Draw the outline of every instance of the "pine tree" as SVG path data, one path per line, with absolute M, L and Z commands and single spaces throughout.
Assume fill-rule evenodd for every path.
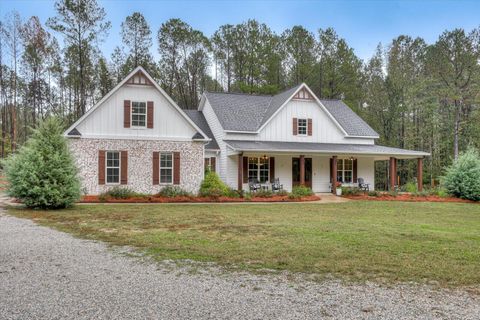
M 99 6 L 96 0 L 58 0 L 55 5 L 58 16 L 48 19 L 47 25 L 54 30 L 63 34 L 68 47 L 72 64 L 72 68 L 70 71 L 78 83 L 79 97 L 77 108 L 77 116 L 81 116 L 86 112 L 87 106 L 87 90 L 91 85 L 92 81 L 91 74 L 87 69 L 89 64 L 92 65 L 92 54 L 102 35 L 106 34 L 111 26 L 110 22 L 105 22 L 106 14 L 105 10 Z
M 133 69 L 141 65 L 146 69 L 153 59 L 150 53 L 150 49 L 152 45 L 151 32 L 150 28 L 143 15 L 139 12 L 135 12 L 131 15 L 126 17 L 125 21 L 121 25 L 121 34 L 123 43 L 129 48 L 129 55 L 127 59 L 130 60 L 131 68 L 129 69 Z
M 55 209 L 69 207 L 80 198 L 80 184 L 77 174 L 77 169 L 68 147 L 66 139 L 62 134 L 62 126 L 59 120 L 55 118 L 50 118 L 44 121 L 18 153 L 7 159 L 5 163 L 6 175 L 9 183 L 7 192 L 11 196 L 18 199 L 29 208 Z

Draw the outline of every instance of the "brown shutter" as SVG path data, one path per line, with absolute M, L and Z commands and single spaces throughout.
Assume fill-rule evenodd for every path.
M 312 136 L 312 119 L 308 119 L 308 131 L 307 129 L 308 133 L 308 136 Z
M 105 183 L 105 165 L 106 167 L 105 158 L 105 150 L 99 150 L 98 163 L 98 184 L 100 185 L 104 185 Z
M 215 157 L 211 157 L 210 160 L 210 167 L 212 172 L 216 172 L 216 159 Z
M 126 184 L 128 183 L 128 152 L 126 151 L 121 151 L 121 184 L 125 185 Z
M 242 168 L 243 176 L 243 181 L 244 183 L 248 183 L 248 157 L 243 157 L 243 170 Z
M 357 183 L 357 159 L 354 159 L 353 162 L 353 182 L 356 183 Z
M 153 185 L 158 185 L 159 183 L 159 152 L 153 152 L 152 167 L 152 173 Z
M 297 135 L 298 133 L 298 123 L 297 118 L 293 118 L 293 135 Z
M 180 152 L 174 152 L 173 155 L 173 162 L 174 170 L 173 183 L 176 185 L 180 184 Z
M 274 157 L 270 157 L 269 165 L 270 177 L 270 181 L 273 182 L 274 182 L 275 176 L 275 159 Z
M 154 124 L 154 102 L 152 101 L 148 101 L 147 104 L 147 128 L 153 128 Z
M 130 100 L 124 100 L 124 128 L 130 128 L 130 109 L 131 111 L 130 104 Z

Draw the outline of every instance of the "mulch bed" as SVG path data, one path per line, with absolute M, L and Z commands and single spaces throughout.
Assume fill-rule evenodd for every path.
M 311 196 L 294 199 L 292 199 L 287 196 L 258 197 L 252 197 L 251 199 L 220 197 L 216 198 L 206 197 L 190 197 L 182 196 L 169 198 L 156 196 L 144 197 L 134 197 L 126 199 L 115 199 L 111 198 L 101 201 L 97 195 L 88 195 L 81 198 L 80 203 L 210 203 L 214 202 L 219 203 L 252 202 L 298 202 L 317 201 L 321 198 L 315 195 Z
M 379 196 L 369 196 L 365 194 L 361 194 L 359 195 L 348 195 L 342 196 L 349 199 L 358 200 L 362 200 L 385 201 L 396 201 L 419 202 L 449 202 L 472 203 L 476 203 L 476 202 L 469 200 L 451 197 L 441 197 L 433 195 L 429 196 L 417 196 L 409 194 L 401 194 L 394 196 L 387 194 L 383 194 Z

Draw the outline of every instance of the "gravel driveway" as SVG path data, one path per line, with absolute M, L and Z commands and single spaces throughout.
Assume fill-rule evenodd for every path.
M 480 319 L 480 296 L 461 291 L 433 290 L 426 286 L 398 286 L 387 288 L 372 284 L 358 285 L 345 285 L 338 281 L 328 281 L 318 284 L 281 275 L 260 276 L 243 273 L 233 273 L 202 265 L 183 267 L 170 263 L 156 263 L 137 257 L 132 257 L 98 242 L 76 239 L 69 235 L 37 225 L 30 221 L 7 216 L 0 212 L 0 319 L 333 319 Z

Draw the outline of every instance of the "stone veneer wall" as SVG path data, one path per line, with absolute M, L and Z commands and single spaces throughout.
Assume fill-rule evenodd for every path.
M 112 185 L 98 185 L 98 151 L 103 150 L 128 151 L 128 184 L 122 186 L 130 188 L 137 192 L 150 194 L 154 194 L 160 191 L 164 185 L 153 185 L 152 180 L 152 161 L 154 151 L 176 152 L 180 152 L 180 187 L 188 191 L 196 193 L 199 189 L 204 174 L 203 161 L 204 144 L 202 142 L 182 141 L 133 140 L 113 139 L 93 139 L 82 138 L 78 139 L 69 139 L 69 145 L 78 167 L 83 189 L 87 194 L 95 195 L 105 191 L 112 187 Z

